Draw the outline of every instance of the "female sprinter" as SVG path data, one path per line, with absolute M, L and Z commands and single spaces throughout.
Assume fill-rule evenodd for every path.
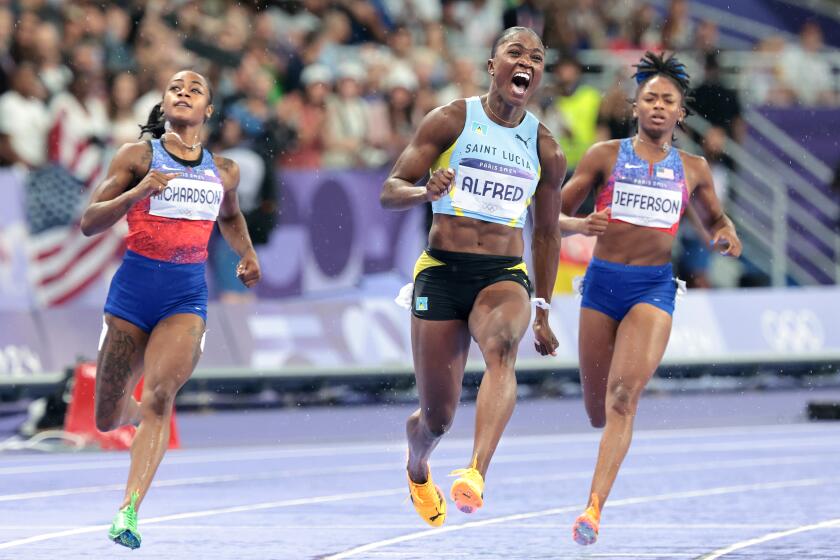
M 408 452 L 407 473 L 411 499 L 419 515 L 432 526 L 440 526 L 446 518 L 446 502 L 439 488 L 433 484 L 428 457 L 452 422 L 458 404 L 471 337 L 476 340 L 484 358 L 486 367 L 477 400 L 474 446 L 469 468 L 458 470 L 450 494 L 460 510 L 470 513 L 483 505 L 484 475 L 514 406 L 516 395 L 515 361 L 519 343 L 530 323 L 530 283 L 523 258 L 523 228 L 530 202 L 535 202 L 533 246 L 536 295 L 544 299 L 544 308 L 537 308 L 533 327 L 537 349 L 543 355 L 554 353 L 558 344 L 549 326 L 547 309 L 553 289 L 559 246 L 559 187 L 565 172 L 565 159 L 548 129 L 524 108 L 538 86 L 544 70 L 544 47 L 539 37 L 530 29 L 517 27 L 505 30 L 494 45 L 487 67 L 492 81 L 487 95 L 459 100 L 431 111 L 421 124 L 409 146 L 402 152 L 383 188 L 380 201 L 385 208 L 400 210 L 432 201 L 434 216 L 427 247 L 415 265 L 411 326 L 413 355 L 420 407 L 407 421 Z M 432 174 L 426 186 L 414 186 L 430 169 Z
M 251 287 L 260 279 L 260 267 L 237 202 L 238 166 L 234 161 L 212 155 L 198 142 L 203 125 L 213 112 L 211 90 L 204 76 L 184 70 L 172 76 L 161 103 L 156 105 L 142 131 L 151 133 L 153 140 L 122 145 L 112 161 L 106 179 L 95 191 L 81 221 L 85 235 L 96 235 L 127 215 L 129 230 L 125 259 L 113 279 L 105 306 L 104 324 L 97 364 L 95 411 L 97 427 L 104 432 L 128 424 L 139 424 L 131 448 L 131 462 L 124 499 L 108 534 L 112 541 L 133 549 L 139 547 L 142 540 L 137 528 L 137 511 L 148 490 L 168 444 L 170 419 L 175 395 L 190 376 L 202 352 L 208 295 L 204 276 L 208 240 L 215 220 L 228 243 L 241 257 L 237 272 L 244 285 Z M 142 372 L 145 384 L 139 404 L 130 395 Z
M 586 409 L 592 425 L 604 428 L 586 511 L 574 522 L 573 539 L 584 546 L 596 542 L 601 512 L 631 442 L 633 421 L 642 390 L 658 367 L 670 335 L 677 286 L 671 266 L 671 250 L 679 222 L 691 195 L 712 241 L 724 254 L 739 257 L 742 247 L 732 222 L 724 213 L 715 194 L 710 168 L 704 158 L 685 153 L 670 146 L 674 131 L 687 114 L 685 102 L 690 80 L 683 64 L 674 57 L 664 58 L 648 52 L 637 66 L 635 77 L 639 87 L 632 108 L 639 125 L 636 137 L 597 143 L 589 149 L 563 190 L 561 229 L 566 233 L 581 233 L 598 236 L 593 257 L 583 281 L 579 337 L 580 373 Z M 592 189 L 596 189 L 596 212 L 584 219 L 571 218 Z

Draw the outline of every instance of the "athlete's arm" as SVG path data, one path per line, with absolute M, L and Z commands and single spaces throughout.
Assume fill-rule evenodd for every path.
M 534 196 L 534 229 L 532 238 L 535 296 L 551 302 L 555 282 L 560 251 L 561 234 L 558 222 L 561 205 L 561 187 L 566 171 L 566 158 L 550 131 L 541 124 L 539 129 L 538 146 L 541 174 Z M 535 348 L 541 355 L 554 354 L 558 345 L 557 340 L 550 328 L 548 320 L 548 310 L 537 307 L 534 323 Z
M 601 235 L 606 232 L 609 216 L 608 210 L 593 213 L 584 218 L 574 217 L 578 210 L 591 191 L 604 182 L 605 176 L 605 163 L 615 157 L 615 143 L 611 141 L 596 143 L 588 149 L 576 168 L 572 177 L 563 188 L 562 206 L 559 221 L 560 230 L 564 236 L 576 234 L 593 235 Z
M 450 169 L 435 171 L 426 186 L 416 186 L 417 182 L 426 175 L 437 158 L 455 142 L 463 127 L 466 116 L 466 104 L 464 100 L 456 100 L 448 105 L 440 107 L 430 112 L 422 121 L 411 142 L 400 155 L 383 186 L 380 201 L 383 208 L 397 210 L 403 210 L 431 200 L 437 200 L 448 192 L 454 179 L 454 172 Z
M 237 192 L 240 176 L 238 164 L 228 158 L 220 157 L 214 157 L 215 163 L 221 174 L 225 192 L 221 204 L 217 221 L 221 233 L 228 244 L 241 258 L 236 270 L 237 276 L 243 284 L 250 288 L 258 282 L 261 276 L 259 262 L 247 229 L 247 224 L 238 203 Z
M 145 142 L 123 144 L 116 153 L 110 165 L 105 180 L 94 190 L 90 202 L 81 219 L 81 229 L 84 235 L 89 236 L 100 233 L 110 227 L 125 215 L 134 203 L 161 191 L 165 188 L 169 180 L 178 174 L 166 174 L 155 170 L 149 171 L 151 160 L 151 147 Z
M 694 199 L 694 205 L 703 224 L 712 238 L 711 242 L 712 246 L 720 249 L 722 254 L 739 257 L 742 250 L 742 246 L 734 225 L 730 218 L 724 212 L 722 206 L 715 192 L 712 173 L 706 159 L 702 157 L 686 154 L 685 162 L 688 169 L 688 175 L 694 184 L 692 195 Z

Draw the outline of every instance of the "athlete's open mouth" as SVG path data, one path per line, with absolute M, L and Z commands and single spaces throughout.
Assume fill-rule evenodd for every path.
M 531 77 L 528 73 L 519 71 L 515 73 L 512 78 L 512 82 L 514 87 L 515 92 L 521 95 L 525 93 L 529 86 L 531 81 Z
M 186 102 L 182 101 L 180 101 L 176 103 L 175 104 L 176 107 L 182 106 L 183 107 L 191 108 L 191 105 Z

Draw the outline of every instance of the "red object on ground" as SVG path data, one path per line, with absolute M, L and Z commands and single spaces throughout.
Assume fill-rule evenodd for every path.
M 96 368 L 94 363 L 82 363 L 75 367 L 71 399 L 65 417 L 64 430 L 82 436 L 92 444 L 98 444 L 102 449 L 115 450 L 129 450 L 136 430 L 135 426 L 124 426 L 109 432 L 101 432 L 96 428 L 94 406 Z M 175 410 L 173 409 L 170 426 L 169 450 L 180 448 L 180 441 L 176 423 Z M 139 400 L 142 394 L 143 382 L 142 377 L 134 392 L 134 396 Z

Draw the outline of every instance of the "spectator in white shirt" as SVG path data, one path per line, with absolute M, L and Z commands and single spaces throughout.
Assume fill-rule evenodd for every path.
M 23 62 L 13 71 L 10 90 L 0 96 L 0 159 L 3 165 L 21 164 L 29 168 L 36 167 L 44 163 L 46 155 L 46 139 L 48 123 L 48 113 L 44 102 L 45 90 L 39 80 L 35 66 L 29 62 Z
M 818 24 L 812 20 L 804 24 L 800 32 L 800 44 L 787 47 L 782 54 L 781 61 L 782 78 L 786 86 L 792 90 L 800 104 L 810 106 L 831 104 L 837 99 L 832 89 L 832 67 L 822 55 L 824 48 L 822 31 Z

